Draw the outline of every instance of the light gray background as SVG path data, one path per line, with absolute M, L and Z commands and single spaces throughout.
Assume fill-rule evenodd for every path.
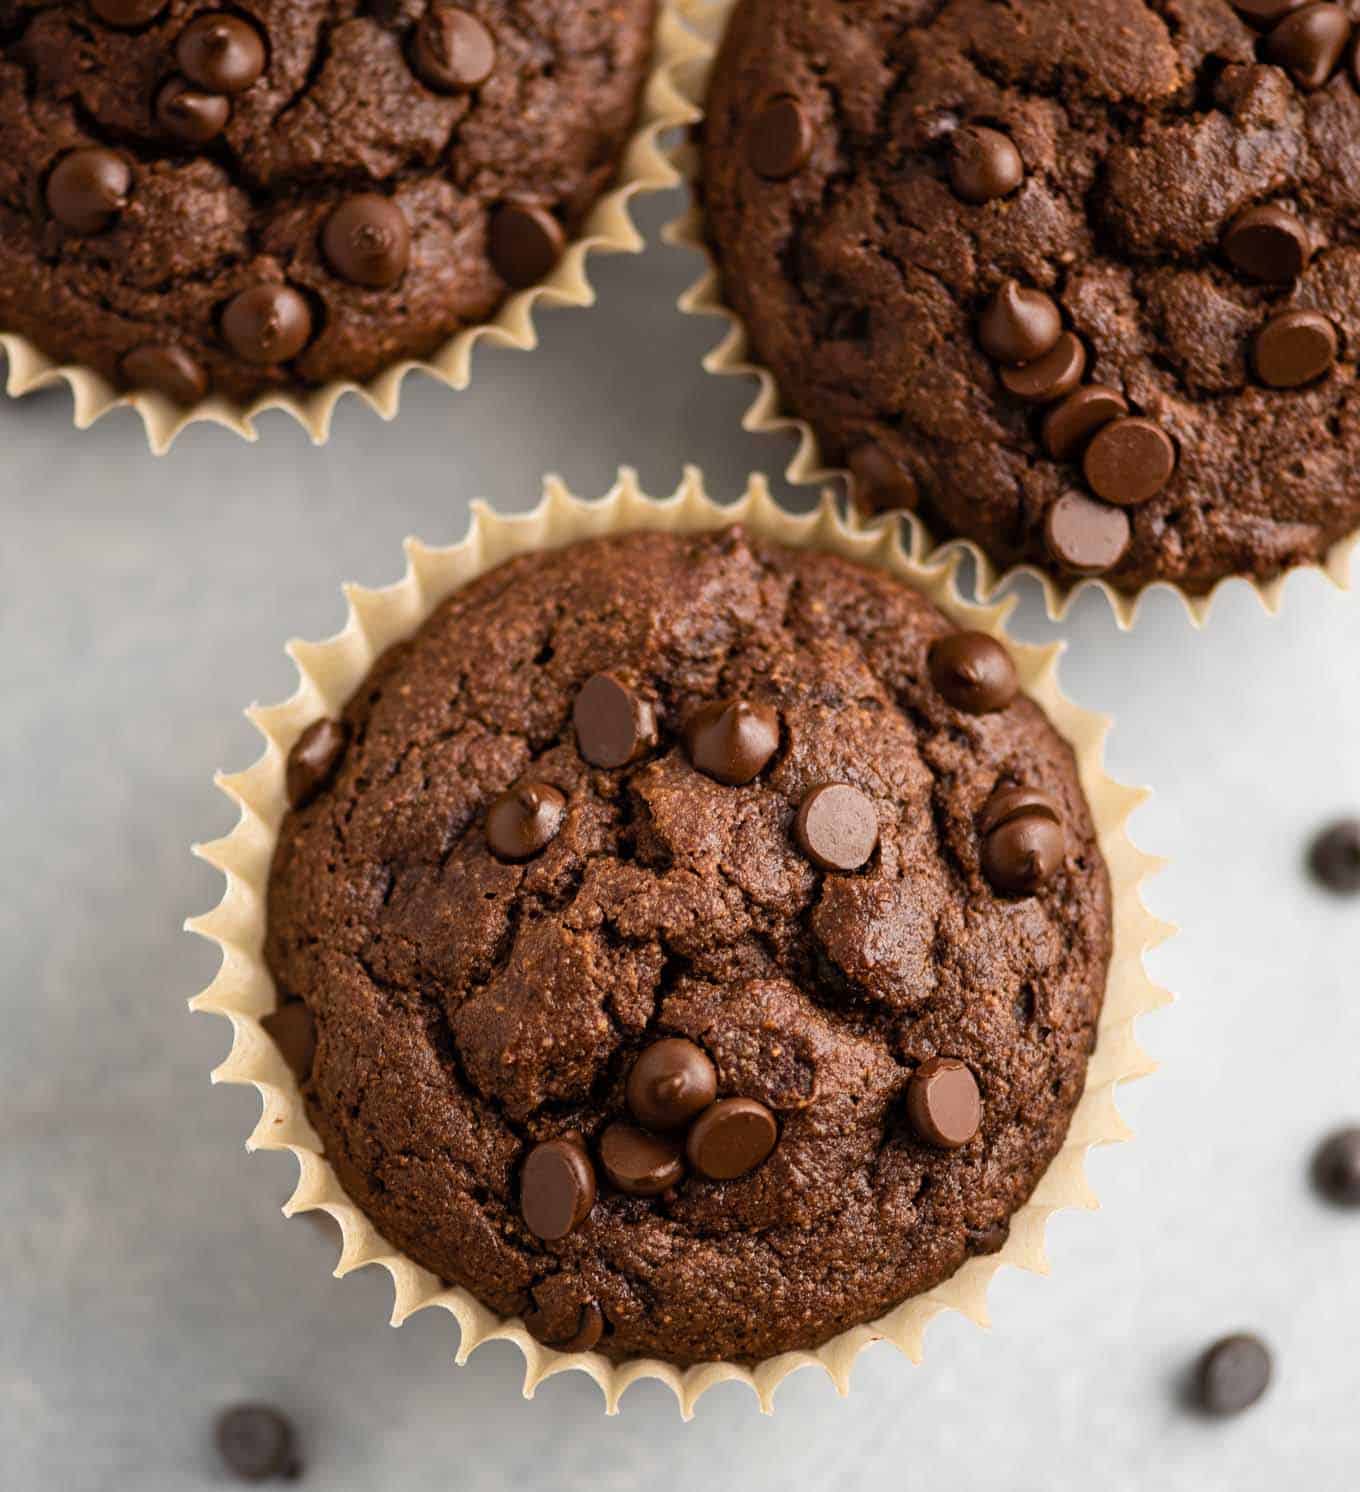
M 400 572 L 402 536 L 455 540 L 476 494 L 512 511 L 532 505 L 546 469 L 595 496 L 626 461 L 659 493 L 699 460 L 718 495 L 736 495 L 749 469 L 782 470 L 786 447 L 739 431 L 750 387 L 699 372 L 717 324 L 680 319 L 672 304 L 696 266 L 684 252 L 660 248 L 599 267 L 600 308 L 546 317 L 540 352 L 481 355 L 468 394 L 413 380 L 393 426 L 348 402 L 322 451 L 283 416 L 266 416 L 258 447 L 200 426 L 157 462 L 127 412 L 75 435 L 64 392 L 0 404 L 0 765 L 5 823 L 0 865 L 0 1486 L 8 1489 L 191 1489 L 222 1484 L 207 1439 L 214 1410 L 243 1396 L 276 1399 L 298 1418 L 314 1487 L 330 1489 L 771 1489 L 968 1488 L 972 1492 L 1266 1492 L 1291 1481 L 1321 1492 L 1356 1486 L 1360 1218 L 1324 1208 L 1309 1192 L 1305 1167 L 1315 1140 L 1341 1120 L 1360 1121 L 1360 908 L 1313 890 L 1299 867 L 1307 835 L 1337 810 L 1360 810 L 1360 602 L 1312 576 L 1292 580 L 1278 621 L 1236 587 L 1200 636 L 1164 595 L 1124 637 L 1094 596 L 1068 621 L 1064 685 L 1082 704 L 1116 714 L 1111 770 L 1158 793 L 1133 821 L 1136 839 L 1172 862 L 1148 900 L 1185 931 L 1151 961 L 1180 1004 L 1142 1024 L 1142 1039 L 1164 1068 L 1123 1096 L 1137 1139 L 1090 1162 L 1103 1211 L 1062 1215 L 1050 1226 L 1051 1278 L 1005 1272 L 993 1288 L 990 1335 L 955 1317 L 934 1324 L 921 1368 L 881 1345 L 861 1357 L 848 1402 L 812 1372 L 788 1382 L 769 1421 L 735 1385 L 709 1395 L 688 1427 L 658 1385 L 635 1387 L 611 1421 L 588 1380 L 566 1374 L 523 1403 L 519 1353 L 497 1344 L 455 1370 L 453 1322 L 436 1312 L 391 1332 L 387 1277 L 371 1270 L 335 1283 L 330 1227 L 278 1215 L 294 1179 L 291 1159 L 243 1153 L 259 1104 L 250 1090 L 207 1086 L 229 1028 L 183 1005 L 214 971 L 213 952 L 178 929 L 219 897 L 220 879 L 187 850 L 232 823 L 210 774 L 252 761 L 258 745 L 239 710 L 292 689 L 283 640 L 329 633 L 342 621 L 341 579 L 385 584 Z M 1237 1326 L 1261 1330 L 1279 1350 L 1279 1380 L 1267 1403 L 1239 1422 L 1206 1425 L 1177 1406 L 1182 1369 L 1207 1339 Z M 1054 634 L 1027 588 L 1016 631 L 1037 640 Z M 643 213 L 652 237 L 674 201 Z

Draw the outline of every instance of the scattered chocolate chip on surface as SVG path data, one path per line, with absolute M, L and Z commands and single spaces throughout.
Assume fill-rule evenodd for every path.
M 907 1111 L 909 1123 L 918 1138 L 932 1147 L 951 1150 L 963 1147 L 977 1135 L 982 1123 L 981 1097 L 976 1078 L 966 1063 L 949 1057 L 936 1057 L 925 1062 L 913 1074 L 907 1089 Z
M 730 1181 L 747 1175 L 763 1163 L 773 1151 L 778 1139 L 778 1124 L 773 1114 L 764 1104 L 748 1098 L 736 1097 L 716 1101 L 696 1119 L 687 1136 L 686 1150 L 692 1169 L 711 1181 Z
M 804 797 L 795 821 L 795 837 L 804 854 L 824 871 L 849 872 L 859 869 L 868 862 L 878 844 L 879 827 L 876 809 L 871 799 L 850 784 L 828 783 L 812 788 Z
M 1339 345 L 1335 327 L 1326 317 L 1308 309 L 1281 312 L 1265 323 L 1254 340 L 1252 354 L 1255 370 L 1263 383 L 1275 389 L 1294 389 L 1313 382 L 1329 372 L 1336 360 Z
M 786 179 L 797 174 L 810 158 L 813 142 L 812 126 L 799 100 L 785 93 L 769 99 L 753 118 L 746 134 L 746 155 L 752 169 L 763 178 L 773 181 Z
M 201 89 L 183 78 L 172 77 L 162 85 L 156 96 L 155 117 L 160 128 L 175 141 L 188 145 L 201 145 L 218 137 L 226 127 L 231 114 L 231 103 L 227 97 Z
M 1360 893 L 1360 819 L 1345 819 L 1333 823 L 1318 834 L 1310 846 L 1308 858 L 1310 869 L 1317 880 L 1330 891 L 1346 894 Z
M 1348 1127 L 1329 1136 L 1318 1149 L 1314 1157 L 1312 1173 L 1317 1190 L 1328 1202 L 1345 1207 L 1360 1207 L 1360 1127 Z
M 566 798 L 555 786 L 544 782 L 528 781 L 515 786 L 496 799 L 488 812 L 486 829 L 488 846 L 498 858 L 513 862 L 527 860 L 542 852 L 560 830 L 566 811 Z
M 714 702 L 699 709 L 685 723 L 685 736 L 690 760 L 697 770 L 728 786 L 749 784 L 764 770 L 778 749 L 780 737 L 778 712 L 770 706 L 741 699 Z
M 520 1181 L 521 1213 L 526 1226 L 537 1238 L 552 1242 L 559 1241 L 574 1232 L 590 1214 L 596 1202 L 596 1179 L 593 1165 L 581 1144 L 574 1140 L 562 1138 L 537 1144 L 529 1153 L 522 1167 Z
M 565 230 L 555 215 L 545 207 L 525 202 L 507 202 L 498 207 L 492 217 L 489 238 L 489 250 L 492 263 L 500 277 L 513 289 L 529 288 L 548 276 L 557 266 L 566 245 Z
M 985 126 L 968 125 L 960 128 L 951 136 L 949 167 L 951 185 L 956 195 L 969 204 L 980 205 L 1008 195 L 1021 185 L 1025 176 L 1024 163 L 1018 150 L 1008 135 Z
M 653 706 L 610 673 L 599 673 L 588 679 L 577 695 L 573 710 L 573 722 L 581 755 L 592 765 L 606 769 L 616 769 L 629 764 L 654 746 L 658 738 L 657 723 Z
M 129 389 L 158 393 L 178 404 L 187 406 L 196 403 L 206 395 L 209 386 L 207 376 L 200 364 L 181 347 L 163 344 L 147 344 L 125 353 L 119 368 Z
M 935 689 L 954 707 L 966 713 L 980 715 L 1004 709 L 1013 701 L 1019 690 L 1019 682 L 1014 663 L 1007 649 L 989 634 L 975 631 L 964 631 L 945 635 L 931 644 L 928 654 L 928 666 Z
M 398 282 L 409 263 L 411 236 L 406 219 L 399 207 L 387 197 L 373 193 L 362 193 L 345 199 L 327 218 L 322 235 L 323 252 L 331 268 L 349 282 L 371 288 L 386 288 Z
M 1272 1376 L 1272 1357 L 1264 1342 L 1254 1335 L 1236 1334 L 1224 1338 L 1210 1346 L 1200 1359 L 1197 1374 L 1197 1399 L 1200 1408 L 1213 1415 L 1226 1416 L 1241 1413 L 1258 1403 L 1269 1387 Z
M 1046 511 L 1044 526 L 1045 541 L 1049 554 L 1061 569 L 1077 576 L 1099 576 L 1115 568 L 1128 550 L 1132 539 L 1131 520 L 1124 509 L 1094 500 L 1081 493 L 1071 492 L 1059 497 Z
M 227 1409 L 219 1415 L 215 1428 L 215 1442 L 226 1469 L 240 1480 L 257 1482 L 273 1479 L 297 1479 L 301 1474 L 301 1465 L 297 1453 L 295 1432 L 291 1421 L 276 1408 L 259 1404 L 244 1404 Z
M 1271 31 L 1266 43 L 1266 53 L 1269 59 L 1286 69 L 1301 88 L 1311 91 L 1324 86 L 1340 63 L 1351 32 L 1351 22 L 1347 11 L 1340 4 L 1314 3 L 1290 12 Z
M 1117 419 L 1101 427 L 1087 446 L 1083 460 L 1083 471 L 1095 495 L 1120 507 L 1136 506 L 1156 496 L 1169 482 L 1176 468 L 1176 447 L 1170 436 L 1151 419 L 1135 416 Z
M 650 1130 L 663 1132 L 683 1126 L 715 1101 L 717 1089 L 716 1071 L 710 1058 L 696 1043 L 680 1038 L 666 1038 L 653 1043 L 642 1051 L 630 1071 L 626 1091 L 629 1110 L 638 1123 Z
M 97 17 L 108 25 L 122 29 L 134 29 L 150 23 L 166 8 L 168 0 L 91 0 L 91 8 Z
M 1224 252 L 1235 268 L 1252 279 L 1269 283 L 1288 283 L 1302 273 L 1309 260 L 1311 247 L 1307 229 L 1297 216 L 1276 205 L 1272 204 L 1244 210 L 1234 218 L 1228 228 L 1223 241 Z
M 321 718 L 305 728 L 290 751 L 286 764 L 285 785 L 289 804 L 295 811 L 304 808 L 331 781 L 348 746 L 350 735 L 349 725 L 343 720 Z
M 101 233 L 111 227 L 127 204 L 132 185 L 132 170 L 126 159 L 112 150 L 93 147 L 70 151 L 60 159 L 48 178 L 46 190 L 47 207 L 55 220 L 75 233 L 86 235 Z
M 264 73 L 267 60 L 266 46 L 259 30 L 237 14 L 204 14 L 191 21 L 180 34 L 175 47 L 175 56 L 180 72 L 191 82 L 212 93 L 234 95 L 251 87 Z
M 919 503 L 920 497 L 918 486 L 909 472 L 878 444 L 870 442 L 856 446 L 848 455 L 847 464 L 854 479 L 855 498 L 864 510 L 871 513 L 887 510 L 915 511 Z
M 978 826 L 982 837 L 981 870 L 994 889 L 1008 895 L 1032 895 L 1050 880 L 1064 860 L 1065 838 L 1059 807 L 1047 793 L 1031 788 L 1004 788 L 994 793 L 980 814 Z
M 494 71 L 497 53 L 495 38 L 484 22 L 465 8 L 434 0 L 414 28 L 410 51 L 411 64 L 422 81 L 435 92 L 454 94 L 470 91 L 484 84 Z
M 1099 384 L 1089 384 L 1073 392 L 1045 416 L 1042 428 L 1042 442 L 1049 455 L 1056 459 L 1065 461 L 1077 459 L 1085 449 L 1086 444 L 1102 427 L 1129 413 L 1127 402 L 1115 389 Z
M 297 291 L 286 285 L 271 283 L 254 286 L 237 294 L 223 309 L 221 323 L 223 336 L 237 356 L 247 363 L 264 366 L 285 362 L 297 356 L 306 346 L 312 334 L 312 316 L 307 300 Z
M 528 1311 L 523 1318 L 525 1327 L 535 1339 L 559 1352 L 590 1352 L 602 1339 L 604 1328 L 604 1317 L 597 1303 L 589 1301 L 582 1306 L 576 1329 L 571 1335 L 558 1339 L 553 1337 L 548 1330 L 544 1313 L 540 1311 Z
M 599 1150 L 601 1165 L 611 1185 L 627 1195 L 646 1198 L 658 1196 L 679 1184 L 684 1179 L 685 1167 L 679 1144 L 670 1138 L 647 1132 L 626 1123 L 619 1122 L 610 1125 L 600 1137 Z
M 1061 314 L 1055 302 L 1043 292 L 1021 286 L 1016 279 L 1008 279 L 1001 286 L 986 307 L 978 324 L 979 339 L 984 351 L 1005 367 L 1021 366 L 1042 358 L 1056 346 L 1063 331 Z
M 1063 332 L 1054 345 L 1046 354 L 1020 367 L 1003 367 L 1000 372 L 1001 383 L 1012 395 L 1028 403 L 1047 404 L 1063 399 L 1077 390 L 1085 371 L 1087 359 L 1084 344 L 1071 332 Z

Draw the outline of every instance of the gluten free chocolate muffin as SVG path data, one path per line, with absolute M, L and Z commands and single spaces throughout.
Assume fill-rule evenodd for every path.
M 703 134 L 702 197 L 727 303 L 746 321 L 756 359 L 774 371 L 789 411 L 814 425 L 829 461 L 848 467 L 864 507 L 918 509 L 935 533 L 975 539 L 999 566 L 1028 561 L 1067 577 L 1098 574 L 1128 592 L 1160 578 L 1199 594 L 1233 573 L 1263 579 L 1321 557 L 1360 525 L 1360 400 L 1354 371 L 1360 336 L 1359 6 L 1280 0 L 917 0 L 740 0 L 712 82 Z
M 247 0 L 224 7 L 198 0 L 0 0 L 0 328 L 26 336 L 51 357 L 92 367 L 121 388 L 153 390 L 188 405 L 213 392 L 242 402 L 270 389 L 369 379 L 400 360 L 427 357 L 461 329 L 490 319 L 509 294 L 546 276 L 612 176 L 635 114 L 649 55 L 656 0 L 386 0 L 366 5 L 325 0 Z
M 753 1360 L 820 1343 L 948 1277 L 970 1256 L 994 1251 L 1065 1137 L 1094 1041 L 1111 947 L 1110 887 L 1069 746 L 1021 692 L 1007 651 L 987 635 L 958 632 L 927 600 L 888 575 L 818 552 L 782 550 L 733 530 L 696 537 L 641 533 L 518 558 L 471 583 L 379 661 L 337 721 L 315 723 L 295 745 L 268 895 L 266 953 L 281 1005 L 268 1023 L 299 1076 L 312 1120 L 343 1187 L 394 1246 L 555 1347 L 674 1361 Z

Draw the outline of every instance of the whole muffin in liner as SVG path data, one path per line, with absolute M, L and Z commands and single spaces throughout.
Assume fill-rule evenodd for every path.
M 284 705 L 247 712 L 268 743 L 255 767 L 218 783 L 240 808 L 241 820 L 229 836 L 197 851 L 227 876 L 227 891 L 218 908 L 188 925 L 220 946 L 224 959 L 217 978 L 191 1005 L 231 1019 L 235 1043 L 213 1080 L 254 1084 L 263 1099 L 263 1115 L 248 1143 L 251 1148 L 289 1149 L 302 1171 L 287 1214 L 321 1208 L 337 1220 L 345 1237 L 337 1274 L 374 1262 L 388 1269 L 396 1287 L 395 1324 L 428 1305 L 441 1305 L 460 1322 L 460 1363 L 485 1340 L 512 1339 L 526 1356 L 525 1393 L 556 1372 L 574 1368 L 591 1374 L 614 1413 L 625 1389 L 638 1378 L 655 1377 L 671 1386 L 686 1418 L 709 1386 L 732 1379 L 746 1382 L 769 1412 L 778 1382 L 800 1367 L 820 1364 L 844 1393 L 859 1349 L 885 1337 L 919 1361 L 925 1325 L 939 1312 L 950 1307 L 984 1323 L 986 1283 L 1002 1262 L 1042 1271 L 1045 1219 L 1058 1207 L 1096 1205 L 1082 1171 L 1087 1148 L 1129 1137 L 1114 1107 L 1114 1086 L 1151 1070 L 1134 1037 L 1134 1021 L 1167 999 L 1146 977 L 1141 955 L 1171 931 L 1143 908 L 1139 886 L 1158 864 L 1132 847 L 1123 824 L 1144 795 L 1111 782 L 1100 765 L 1107 722 L 1070 704 L 1056 686 L 1056 648 L 1033 648 L 1005 639 L 1024 689 L 1071 748 L 1111 883 L 1113 949 L 1094 1051 L 1065 1142 L 1024 1206 L 1012 1215 L 1008 1239 L 996 1254 L 975 1256 L 943 1283 L 900 1304 L 881 1319 L 840 1333 L 813 1352 L 793 1351 L 755 1363 L 706 1362 L 684 1369 L 649 1357 L 611 1359 L 596 1351 L 556 1351 L 533 1338 L 518 1319 L 502 1319 L 463 1289 L 447 1285 L 388 1244 L 342 1188 L 308 1119 L 293 1073 L 260 1022 L 275 1006 L 275 987 L 264 959 L 266 888 L 288 802 L 284 778 L 290 750 L 309 724 L 337 714 L 381 654 L 414 633 L 446 597 L 510 558 L 594 537 L 638 531 L 705 532 L 740 523 L 751 536 L 794 548 L 814 548 L 880 567 L 919 590 L 957 624 L 1004 638 L 1005 607 L 980 608 L 961 601 L 956 588 L 957 555 L 924 566 L 908 558 L 892 531 L 853 532 L 828 503 L 804 519 L 783 514 L 758 480 L 735 506 L 720 506 L 707 499 L 698 472 L 690 472 L 674 497 L 661 503 L 645 497 L 628 471 L 605 500 L 582 503 L 550 479 L 541 506 L 524 517 L 504 518 L 477 504 L 469 537 L 449 549 L 431 549 L 411 541 L 404 580 L 380 591 L 349 587 L 350 621 L 328 643 L 291 645 L 302 678 L 297 693 Z

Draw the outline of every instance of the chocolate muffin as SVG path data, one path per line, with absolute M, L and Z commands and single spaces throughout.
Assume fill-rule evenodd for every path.
M 890 576 L 822 553 L 786 551 L 732 530 L 695 537 L 640 533 L 517 558 L 458 592 L 377 664 L 338 719 L 314 723 L 294 747 L 268 895 L 266 953 L 281 1003 L 266 1023 L 297 1071 L 311 1118 L 343 1187 L 392 1245 L 554 1347 L 674 1361 L 754 1360 L 817 1345 L 945 1279 L 970 1257 L 994 1251 L 1065 1138 L 1095 1038 L 1111 947 L 1111 889 L 1069 746 L 1018 687 L 1010 654 L 990 636 L 958 631 L 926 599 Z
M 0 329 L 24 335 L 51 357 L 92 367 L 121 388 L 153 390 L 188 405 L 213 392 L 242 402 L 269 390 L 368 380 L 400 360 L 426 358 L 461 329 L 490 319 L 510 293 L 543 279 L 610 180 L 634 119 L 649 55 L 656 0 L 383 0 L 365 5 L 324 0 L 243 0 L 226 7 L 198 0 L 0 0 Z
M 1264 579 L 1324 554 L 1360 525 L 1360 402 L 1354 369 L 1360 341 L 1360 63 L 1352 20 L 1360 6 L 1283 0 L 891 0 L 741 0 L 713 76 L 703 134 L 703 204 L 728 303 L 747 323 L 755 358 L 774 372 L 789 411 L 814 425 L 829 461 L 849 468 L 864 507 L 918 509 L 935 534 L 973 538 L 1000 567 L 1027 561 L 1063 577 L 1099 574 L 1127 592 L 1159 579 L 1200 594 L 1229 574 Z

